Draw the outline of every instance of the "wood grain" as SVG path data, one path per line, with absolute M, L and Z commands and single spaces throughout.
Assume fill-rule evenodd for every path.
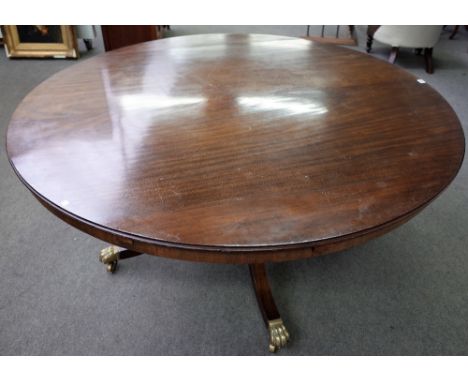
M 267 326 L 269 321 L 279 319 L 280 315 L 273 297 L 270 285 L 268 279 L 266 268 L 265 264 L 250 264 L 249 269 L 252 281 L 258 304 L 261 313 L 264 321 Z
M 142 252 L 190 260 L 251 263 L 290 260 L 347 247 L 394 228 L 418 212 L 446 188 L 458 172 L 464 153 L 464 137 L 458 118 L 444 99 L 426 83 L 419 83 L 415 77 L 398 68 L 353 50 L 293 38 L 264 35 L 214 35 L 170 38 L 127 47 L 78 63 L 43 82 L 24 99 L 12 117 L 7 135 L 7 154 L 20 179 L 50 211 L 74 226 L 111 243 Z

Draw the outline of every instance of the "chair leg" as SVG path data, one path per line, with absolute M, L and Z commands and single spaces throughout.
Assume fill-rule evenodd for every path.
M 397 57 L 399 50 L 399 48 L 397 47 L 392 47 L 388 61 L 389 62 L 393 65 Z
M 373 36 L 369 35 L 367 37 L 367 43 L 366 52 L 369 53 L 371 52 L 373 41 Z
M 453 39 L 458 32 L 459 28 L 459 25 L 455 25 L 455 26 L 450 36 L 449 35 L 449 39 Z
M 87 51 L 89 51 L 93 49 L 93 43 L 92 39 L 83 39 L 84 43 L 86 47 Z
M 426 72 L 430 74 L 431 74 L 434 72 L 433 65 L 432 54 L 433 48 L 425 48 L 424 51 L 425 62 L 426 68 Z

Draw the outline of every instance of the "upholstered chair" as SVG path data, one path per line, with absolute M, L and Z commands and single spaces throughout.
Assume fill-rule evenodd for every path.
M 398 54 L 399 48 L 414 48 L 419 55 L 424 48 L 424 53 L 426 68 L 426 72 L 433 73 L 432 51 L 434 46 L 438 41 L 442 30 L 442 26 L 406 25 L 384 25 L 380 26 L 368 26 L 367 53 L 371 51 L 373 40 L 392 46 L 389 58 L 389 63 L 394 63 Z

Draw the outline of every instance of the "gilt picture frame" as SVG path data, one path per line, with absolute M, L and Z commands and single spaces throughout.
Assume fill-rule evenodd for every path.
M 2 31 L 6 53 L 9 58 L 79 58 L 79 53 L 77 47 L 77 42 L 73 26 L 65 25 L 2 25 Z

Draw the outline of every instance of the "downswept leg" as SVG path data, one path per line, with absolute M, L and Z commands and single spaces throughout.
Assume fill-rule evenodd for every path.
M 111 246 L 104 248 L 101 252 L 99 256 L 99 261 L 108 266 L 106 268 L 108 272 L 113 273 L 116 271 L 118 265 L 118 261 L 137 256 L 142 255 L 142 253 L 138 252 L 117 247 L 118 246 Z
M 272 295 L 271 289 L 268 281 L 265 264 L 249 264 L 249 268 L 259 307 L 268 330 L 270 338 L 269 347 L 270 352 L 275 352 L 286 345 L 289 339 L 289 334 L 284 325 L 279 313 Z

